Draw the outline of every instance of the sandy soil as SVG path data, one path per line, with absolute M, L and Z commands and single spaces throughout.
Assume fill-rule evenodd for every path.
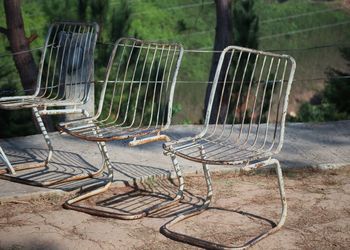
M 168 210 L 156 213 L 147 218 L 131 221 L 102 218 L 61 208 L 64 198 L 55 196 L 29 201 L 17 201 L 2 203 L 0 207 L 0 249 L 196 249 L 190 246 L 167 239 L 159 233 L 160 226 L 169 220 L 177 213 L 191 208 L 202 203 L 202 197 L 206 189 L 202 177 L 187 177 L 187 185 L 186 198 L 181 204 Z M 252 249 L 350 249 L 350 171 L 348 170 L 325 172 L 307 172 L 287 173 L 285 179 L 288 207 L 288 216 L 285 226 L 279 231 L 256 244 Z M 175 226 L 174 230 L 223 244 L 239 245 L 272 226 L 269 220 L 278 221 L 280 206 L 276 177 L 272 174 L 263 174 L 244 176 L 228 173 L 213 175 L 214 187 L 214 199 L 209 210 Z M 81 205 L 90 206 L 98 205 L 101 209 L 117 211 L 121 213 L 135 212 L 173 195 L 176 189 L 173 182 L 150 180 L 139 186 L 147 191 L 135 191 L 130 187 L 114 189 L 96 199 L 87 200 Z M 266 220 L 260 219 L 241 213 L 241 211 L 266 218 Z M 149 191 L 159 193 L 151 196 Z

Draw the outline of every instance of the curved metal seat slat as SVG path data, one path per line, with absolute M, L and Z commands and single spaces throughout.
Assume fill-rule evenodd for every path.
M 123 140 L 132 139 L 136 137 L 143 137 L 152 134 L 159 134 L 160 130 L 158 129 L 145 129 L 139 128 L 129 129 L 124 129 L 121 127 L 114 127 L 112 126 L 103 128 L 97 127 L 93 125 L 84 129 L 78 130 L 66 130 L 61 130 L 73 136 L 83 139 L 91 141 L 104 141 Z
M 93 83 L 93 63 L 94 51 L 97 39 L 99 28 L 96 23 L 66 22 L 54 22 L 49 28 L 43 48 L 40 61 L 36 86 L 33 94 L 3 97 L 0 97 L 0 109 L 14 110 L 31 108 L 43 135 L 48 148 L 48 153 L 45 160 L 39 163 L 33 162 L 13 166 L 13 170 L 9 169 L 1 169 L 0 174 L 5 174 L 9 172 L 13 174 L 17 171 L 41 167 L 46 167 L 51 159 L 53 150 L 52 144 L 43 122 L 41 116 L 46 115 L 51 115 L 79 113 L 87 116 L 87 111 L 82 105 L 86 103 L 89 99 L 91 87 Z M 2 176 L 4 178 L 32 185 L 46 186 L 79 179 L 94 175 L 96 173 L 91 173 L 62 179 L 50 180 L 42 182 L 28 181 L 10 175 Z
M 183 48 L 180 44 L 143 41 L 132 38 L 121 38 L 115 44 L 111 54 L 100 96 L 100 100 L 96 115 L 91 119 L 82 119 L 58 125 L 60 130 L 78 138 L 90 141 L 97 141 L 104 142 L 116 140 L 132 140 L 129 145 L 134 146 L 156 141 L 166 141 L 170 139 L 163 133 L 170 127 L 172 112 L 172 106 L 177 74 L 181 63 Z M 125 219 L 137 219 L 174 204 L 178 202 L 182 195 L 182 186 L 180 185 L 176 195 L 169 201 L 163 202 L 139 212 L 127 214 L 122 214 L 115 212 L 106 212 L 103 208 L 91 207 L 81 207 L 77 202 L 106 191 L 113 181 L 113 171 L 106 151 L 102 153 L 105 160 L 104 166 L 108 173 L 108 179 L 104 186 L 80 195 L 66 201 L 65 207 L 95 215 Z M 180 168 L 174 166 L 176 172 L 181 176 Z
M 254 160 L 261 158 L 265 158 L 269 157 L 273 155 L 273 153 L 251 148 L 245 147 L 222 145 L 221 143 L 202 140 L 195 143 L 191 143 L 190 148 L 184 148 L 174 151 L 174 154 L 193 161 L 198 162 L 204 162 L 211 165 L 238 165 L 243 163 L 247 163 Z M 201 159 L 200 153 L 197 149 L 205 146 L 206 150 L 206 159 Z
M 287 208 L 281 168 L 278 160 L 271 158 L 281 150 L 284 138 L 285 122 L 288 104 L 288 98 L 295 71 L 296 64 L 293 58 L 287 55 L 281 55 L 234 46 L 229 46 L 222 51 L 220 57 L 211 91 L 206 113 L 205 125 L 202 131 L 193 137 L 188 137 L 163 144 L 164 153 L 170 155 L 173 161 L 177 156 L 202 164 L 207 187 L 207 195 L 202 207 L 196 207 L 190 211 L 179 215 L 161 227 L 161 233 L 174 240 L 200 247 L 211 249 L 244 249 L 254 244 L 258 241 L 281 228 L 286 218 Z M 211 242 L 173 231 L 172 227 L 179 222 L 203 212 L 210 205 L 213 189 L 208 164 L 217 165 L 230 165 L 241 168 L 246 171 L 270 165 L 275 165 L 277 174 L 282 207 L 282 214 L 278 223 L 271 229 L 255 237 L 241 246 L 227 246 Z

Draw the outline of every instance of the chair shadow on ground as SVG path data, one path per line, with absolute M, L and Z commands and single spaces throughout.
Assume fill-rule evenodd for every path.
M 163 168 L 123 162 L 112 162 L 114 174 L 114 182 L 116 185 L 111 187 L 105 192 L 79 202 L 76 204 L 83 207 L 88 207 L 103 211 L 108 211 L 114 213 L 125 215 L 130 215 L 139 213 L 143 211 L 147 211 L 155 205 L 164 202 L 171 201 L 176 195 L 178 189 L 177 180 L 171 179 L 172 172 Z M 200 197 L 188 191 L 184 191 L 185 199 L 178 203 L 157 212 L 150 212 L 147 217 L 155 217 L 159 218 L 170 217 L 189 210 L 193 208 L 193 206 L 202 204 L 204 200 Z M 97 188 L 102 185 L 98 184 L 94 186 L 82 188 L 81 193 L 85 193 Z
M 98 209 L 113 211 L 117 213 L 126 214 L 131 214 L 146 210 L 154 205 L 162 202 L 169 201 L 176 196 L 178 184 L 176 179 L 171 178 L 172 172 L 164 168 L 123 162 L 113 162 L 114 182 L 117 186 L 111 187 L 108 191 L 78 203 L 83 206 L 92 206 Z M 27 180 L 44 181 L 63 178 L 84 173 L 88 171 L 94 171 L 98 169 L 88 162 L 78 154 L 60 150 L 55 150 L 51 161 L 46 168 L 35 169 L 17 172 L 16 177 Z M 178 203 L 165 209 L 150 213 L 147 217 L 156 218 L 168 218 L 198 208 L 203 204 L 204 200 L 201 195 L 195 194 L 187 189 L 184 189 L 184 198 Z M 13 164 L 23 163 L 35 160 L 39 161 L 45 158 L 46 154 L 46 150 L 37 148 L 23 149 L 4 148 L 8 157 Z M 58 188 L 67 191 L 71 191 L 80 189 L 80 192 L 85 192 L 105 184 L 106 173 L 103 173 L 100 178 L 90 178 L 78 181 L 51 186 L 50 188 Z M 214 209 L 237 213 L 248 216 L 252 218 L 264 220 L 268 222 L 273 226 L 274 222 L 260 216 L 241 211 L 214 207 L 209 207 L 208 210 Z M 4 164 L 0 162 L 0 168 L 5 168 Z
M 20 180 L 39 182 L 43 182 L 61 179 L 89 172 L 97 171 L 97 167 L 91 164 L 78 154 L 66 151 L 58 150 L 54 150 L 53 156 L 48 166 L 40 168 L 28 169 L 30 170 L 17 171 L 15 175 L 6 175 L 9 176 L 13 176 Z M 47 156 L 47 150 L 38 148 L 29 148 L 25 149 L 11 148 L 3 148 L 12 165 L 21 164 L 31 162 L 41 162 Z M 55 185 L 50 186 L 49 188 L 61 189 L 65 191 L 72 191 L 83 186 L 94 184 L 102 181 L 99 179 L 88 178 L 83 180 Z M 4 164 L 0 161 L 0 169 L 6 168 Z M 0 178 L 7 178 L 1 175 L 0 175 Z M 101 178 L 105 175 L 104 173 Z
M 171 201 L 176 195 L 178 188 L 178 181 L 174 176 L 171 171 L 158 167 L 127 163 L 123 162 L 112 162 L 114 173 L 118 172 L 132 180 L 124 183 L 123 187 L 117 186 L 111 187 L 108 191 L 79 202 L 79 206 L 86 206 L 99 210 L 112 212 L 120 214 L 130 215 L 139 213 L 147 210 L 157 204 L 167 201 Z M 184 197 L 180 202 L 161 210 L 149 213 L 146 217 L 155 218 L 168 218 L 197 209 L 203 205 L 204 201 L 204 194 L 197 194 L 199 190 L 190 190 L 185 188 L 184 193 Z M 206 210 L 214 210 L 230 212 L 249 217 L 251 219 L 263 221 L 273 227 L 277 225 L 274 222 L 262 216 L 236 209 L 229 209 L 212 206 Z M 91 190 L 91 187 L 82 190 L 83 193 Z M 115 182 L 123 181 L 115 178 Z M 157 176 L 162 176 L 162 178 L 157 178 Z

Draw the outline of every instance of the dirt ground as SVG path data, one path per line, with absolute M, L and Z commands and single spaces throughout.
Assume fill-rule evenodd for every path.
M 14 201 L 0 204 L 0 249 L 197 249 L 190 246 L 170 240 L 159 233 L 160 226 L 171 219 L 175 214 L 201 204 L 206 188 L 201 176 L 186 177 L 186 198 L 180 204 L 165 211 L 155 213 L 146 218 L 130 221 L 96 217 L 84 213 L 63 209 L 61 205 L 66 197 L 53 196 L 29 201 Z M 350 249 L 350 169 L 324 172 L 289 172 L 285 174 L 285 180 L 288 208 L 287 224 L 281 230 L 257 243 L 251 249 Z M 174 227 L 175 231 L 223 244 L 230 244 L 238 246 L 267 229 L 271 227 L 271 220 L 276 222 L 279 217 L 280 205 L 276 176 L 272 174 L 239 175 L 230 173 L 213 174 L 214 196 L 210 209 L 199 215 L 182 222 Z M 135 191 L 132 187 L 114 188 L 102 196 L 85 201 L 80 205 L 89 206 L 97 206 L 101 209 L 123 213 L 136 212 L 142 209 L 173 195 L 176 189 L 175 184 L 167 180 L 149 180 L 138 186 L 145 191 Z M 247 213 L 259 216 L 266 219 L 248 216 Z

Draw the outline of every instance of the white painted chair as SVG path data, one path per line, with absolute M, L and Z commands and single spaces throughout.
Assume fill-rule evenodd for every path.
M 283 144 L 288 103 L 288 99 L 294 75 L 296 64 L 293 58 L 287 55 L 281 55 L 234 46 L 230 46 L 222 51 L 213 84 L 207 109 L 204 129 L 197 136 L 184 138 L 164 144 L 164 153 L 170 156 L 174 166 L 179 168 L 178 157 L 202 164 L 207 187 L 207 195 L 203 205 L 192 210 L 179 215 L 161 227 L 161 233 L 171 239 L 207 249 L 244 249 L 281 228 L 285 221 L 287 213 L 287 207 L 282 173 L 279 161 L 273 157 L 281 150 Z M 172 226 L 188 218 L 203 212 L 209 207 L 213 192 L 212 183 L 208 165 L 228 165 L 246 170 L 252 170 L 270 165 L 275 165 L 277 174 L 282 208 L 280 220 L 273 228 L 260 234 L 241 246 L 227 246 L 197 238 L 172 230 Z M 180 189 L 183 190 L 183 179 Z
M 179 70 L 183 52 L 182 46 L 178 44 L 144 41 L 131 38 L 121 38 L 115 44 L 107 67 L 105 79 L 102 88 L 100 100 L 96 115 L 90 118 L 82 119 L 60 124 L 60 130 L 80 139 L 104 143 L 109 141 L 130 140 L 129 147 L 157 141 L 170 141 L 169 137 L 165 134 L 171 123 L 172 107 L 177 75 Z M 123 214 L 111 211 L 107 211 L 102 208 L 81 206 L 77 202 L 106 191 L 113 182 L 113 172 L 107 151 L 103 150 L 102 155 L 104 162 L 102 169 L 106 169 L 108 177 L 104 185 L 93 190 L 77 196 L 65 202 L 64 207 L 100 216 L 124 219 L 137 219 L 174 204 L 179 201 L 181 190 L 178 191 L 178 195 L 172 200 L 163 202 L 139 212 Z M 175 166 L 176 173 L 182 178 L 179 169 Z
M 93 82 L 93 57 L 99 28 L 96 23 L 56 22 L 51 25 L 48 32 L 43 49 L 40 61 L 36 87 L 33 94 L 29 95 L 22 95 L 3 97 L 0 98 L 0 109 L 12 110 L 25 109 L 32 109 L 36 120 L 44 137 L 48 150 L 46 159 L 41 162 L 31 162 L 15 165 L 11 165 L 3 151 L 0 152 L 1 156 L 5 161 L 7 168 L 0 170 L 1 177 L 10 180 L 33 185 L 46 186 L 86 178 L 94 174 L 84 174 L 61 179 L 57 179 L 39 182 L 19 178 L 15 177 L 16 171 L 46 167 L 52 157 L 53 147 L 49 136 L 42 120 L 42 116 L 49 115 L 55 115 L 82 114 L 87 117 L 89 112 L 82 106 L 88 102 Z M 103 145 L 99 145 L 102 151 Z

